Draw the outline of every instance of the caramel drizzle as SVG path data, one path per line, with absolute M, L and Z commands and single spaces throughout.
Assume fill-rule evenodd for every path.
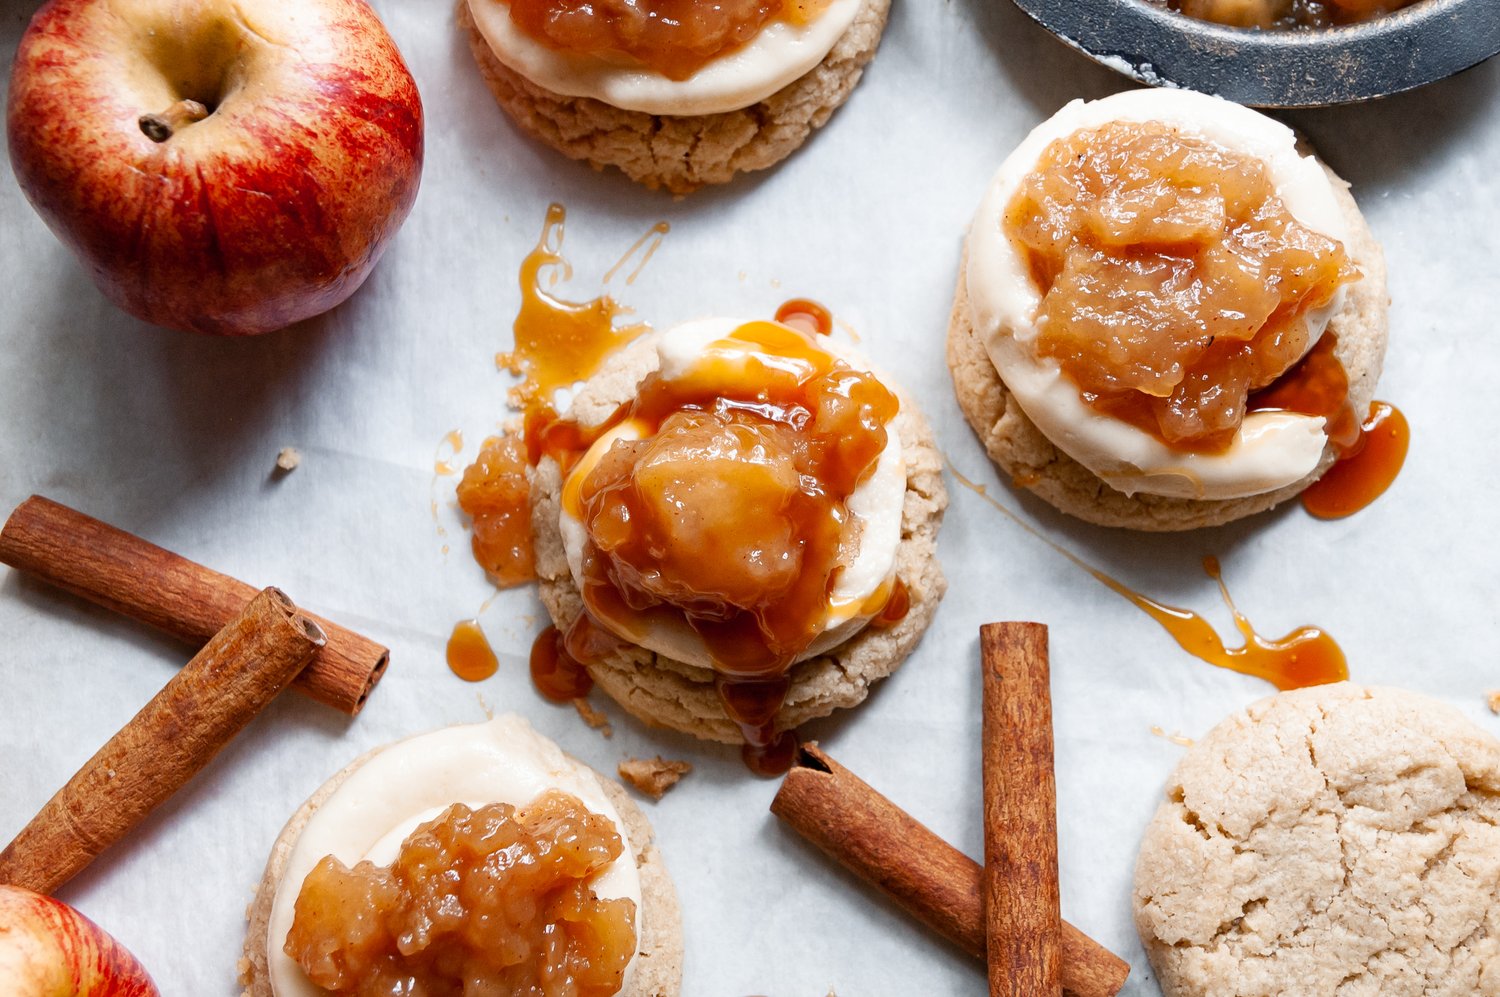
M 1215 580 L 1245 642 L 1239 647 L 1229 648 L 1210 622 L 1195 612 L 1163 603 L 1126 586 L 1047 537 L 987 493 L 986 487 L 965 477 L 949 462 L 949 471 L 962 484 L 1032 536 L 1040 540 L 1156 621 L 1184 651 L 1210 664 L 1265 679 L 1283 690 L 1340 681 L 1348 678 L 1347 662 L 1339 645 L 1323 629 L 1304 625 L 1275 640 L 1263 638 L 1236 608 L 1223 581 L 1217 559 L 1209 556 L 1203 562 L 1204 571 Z

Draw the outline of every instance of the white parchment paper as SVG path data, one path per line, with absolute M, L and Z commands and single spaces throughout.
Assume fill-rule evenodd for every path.
M 1290 115 L 1353 188 L 1389 256 L 1391 348 L 1378 394 L 1408 413 L 1414 438 L 1405 474 L 1379 503 L 1347 521 L 1318 523 L 1294 506 L 1226 528 L 1163 538 L 1076 524 L 999 483 L 957 411 L 942 352 L 961 234 L 991 172 L 1028 129 L 1074 96 L 1097 97 L 1128 85 L 1055 41 L 1002 0 L 897 0 L 881 51 L 846 108 L 780 168 L 678 201 L 563 159 L 525 137 L 493 106 L 444 1 L 384 0 L 376 3 L 419 80 L 428 116 L 427 168 L 414 213 L 365 288 L 329 316 L 251 342 L 198 338 L 146 327 L 113 310 L 0 169 L 0 511 L 41 492 L 252 583 L 281 585 L 299 602 L 391 645 L 392 667 L 362 716 L 351 722 L 299 696 L 286 696 L 148 823 L 60 893 L 126 942 L 170 995 L 232 995 L 247 903 L 281 823 L 329 775 L 370 747 L 425 729 L 515 709 L 571 752 L 608 773 L 627 754 L 690 758 L 696 770 L 659 804 L 646 804 L 682 896 L 689 995 L 802 997 L 985 993 L 983 970 L 845 875 L 767 814 L 777 783 L 749 777 L 731 750 L 645 729 L 597 694 L 615 724 L 610 741 L 531 691 L 524 658 L 543 613 L 529 590 L 492 597 L 451 508 L 454 479 L 433 474 L 443 435 L 462 429 L 465 460 L 506 415 L 493 353 L 508 346 L 519 261 L 536 240 L 549 201 L 567 204 L 573 299 L 599 294 L 601 275 L 657 220 L 672 230 L 637 282 L 607 288 L 656 326 L 710 313 L 764 316 L 791 295 L 819 298 L 923 404 L 954 467 L 984 483 L 1036 528 L 1131 585 L 1231 626 L 1200 558 L 1215 553 L 1240 608 L 1269 636 L 1317 623 L 1342 643 L 1358 681 L 1409 686 L 1451 701 L 1493 731 L 1482 693 L 1500 685 L 1494 650 L 1497 599 L 1494 411 L 1500 364 L 1495 318 L 1500 220 L 1500 62 L 1374 105 Z M 1150 728 L 1196 736 L 1270 688 L 1187 657 L 1152 621 L 951 480 L 952 503 L 939 546 L 951 590 L 917 654 L 860 709 L 808 728 L 834 756 L 971 855 L 981 854 L 977 625 L 993 619 L 1037 619 L 1051 624 L 1064 915 L 1133 962 L 1132 995 L 1157 993 L 1129 919 L 1129 888 L 1136 845 L 1180 750 Z M 0 568 L 0 840 L 6 840 L 190 655 L 172 641 Z M 478 613 L 503 662 L 496 678 L 469 686 L 447 672 L 442 651 L 453 622 Z M 5 73 L 33 3 L 8 0 L 0 14 Z M 282 478 L 271 473 L 279 447 L 299 447 L 303 466 Z

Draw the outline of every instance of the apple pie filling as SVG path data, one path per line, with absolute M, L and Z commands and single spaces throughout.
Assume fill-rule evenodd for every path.
M 444 997 L 479 994 L 545 997 L 608 997 L 619 992 L 636 949 L 636 904 L 629 898 L 600 899 L 590 886 L 593 877 L 626 851 L 612 819 L 591 812 L 576 796 L 550 789 L 522 809 L 498 802 L 473 809 L 457 803 L 407 837 L 389 867 L 362 860 L 351 869 L 331 855 L 320 860 L 303 882 L 284 949 L 314 984 L 328 991 L 371 997 L 410 993 Z
M 887 565 L 871 590 L 847 601 L 840 598 L 840 578 L 857 558 L 866 523 L 850 509 L 851 499 L 886 456 L 899 399 L 872 374 L 852 367 L 797 329 L 773 322 L 749 322 L 706 343 L 695 359 L 681 370 L 655 372 L 603 424 L 586 430 L 564 419 L 541 428 L 536 447 L 557 460 L 566 475 L 562 498 L 564 532 L 573 531 L 578 554 L 573 569 L 587 611 L 564 637 L 568 654 L 587 663 L 614 642 L 691 648 L 679 655 L 711 663 L 727 714 L 739 724 L 751 749 L 767 750 L 788 738 L 775 732 L 775 718 L 789 686 L 788 669 L 840 626 L 867 622 L 899 599 Z M 877 547 L 891 538 L 869 539 Z
M 510 17 L 525 34 L 554 50 L 586 56 L 638 62 L 674 80 L 684 80 L 710 62 L 747 44 L 769 21 L 782 20 L 796 26 L 811 22 L 827 5 L 830 0 L 718 0 L 712 4 L 696 0 L 509 0 Z
M 1231 445 L 1248 409 L 1274 407 L 1257 404 L 1255 394 L 1278 380 L 1306 356 L 1322 329 L 1309 329 L 1308 315 L 1330 304 L 1340 287 L 1359 276 L 1340 242 L 1304 226 L 1287 210 L 1263 161 L 1159 122 L 1116 121 L 1053 141 L 1006 206 L 1003 227 L 1041 296 L 1033 351 L 1056 362 L 1090 408 L 1143 430 L 1177 451 L 1221 453 Z

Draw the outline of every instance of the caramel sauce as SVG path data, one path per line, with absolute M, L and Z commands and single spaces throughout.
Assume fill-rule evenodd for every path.
M 786 301 L 777 310 L 774 317 L 775 321 L 814 335 L 825 336 L 831 335 L 833 328 L 833 318 L 828 309 L 819 303 L 808 299 L 797 298 Z
M 446 659 L 451 672 L 466 681 L 475 682 L 491 678 L 498 670 L 498 660 L 477 620 L 459 621 L 453 628 L 446 647 Z
M 580 303 L 564 301 L 542 289 L 541 272 L 554 267 L 553 275 L 571 276 L 571 268 L 561 254 L 567 212 L 560 203 L 550 203 L 539 242 L 523 261 L 519 273 L 521 305 L 513 325 L 514 349 L 495 358 L 501 367 L 524 378 L 516 397 L 523 407 L 550 402 L 552 392 L 591 377 L 608 356 L 646 331 L 644 323 L 617 327 L 614 320 L 624 312 L 608 295 Z
M 1349 677 L 1344 653 L 1331 636 L 1315 626 L 1300 626 L 1279 639 L 1266 639 L 1257 633 L 1248 619 L 1236 609 L 1223 582 L 1217 559 L 1210 557 L 1203 560 L 1206 573 L 1215 580 L 1245 644 L 1231 649 L 1208 621 L 1196 613 L 1155 600 L 1132 589 L 1047 538 L 987 493 L 987 489 L 962 475 L 949 464 L 953 477 L 1027 532 L 1035 536 L 1156 621 L 1188 653 L 1212 665 L 1263 678 L 1283 690 L 1341 681 Z
M 548 626 L 535 639 L 530 653 L 529 668 L 534 685 L 545 698 L 556 703 L 564 703 L 587 695 L 592 689 L 593 681 L 586 668 L 570 654 L 565 645 L 563 636 L 555 626 Z
M 590 887 L 595 875 L 625 854 L 625 845 L 610 818 L 590 812 L 575 796 L 549 789 L 522 809 L 498 802 L 474 809 L 458 802 L 408 836 L 390 867 L 363 861 L 350 868 L 331 855 L 322 859 L 302 882 L 284 949 L 321 991 L 377 995 L 527 994 L 533 997 L 606 997 L 618 993 L 637 947 L 636 906 L 630 898 L 600 899 Z
M 1205 572 L 1214 579 L 1244 641 L 1241 647 L 1229 648 L 1210 623 L 1196 613 L 1159 602 L 1125 586 L 1097 569 L 1086 568 L 1095 578 L 1125 598 L 1155 620 L 1187 652 L 1213 665 L 1267 680 L 1282 691 L 1340 681 L 1348 678 L 1347 664 L 1341 649 L 1333 639 L 1319 628 L 1304 625 L 1278 639 L 1268 640 L 1257 633 L 1248 619 L 1236 609 L 1223 582 L 1217 560 L 1209 556 L 1204 561 Z
M 665 221 L 659 221 L 649 228 L 622 256 L 604 275 L 603 282 L 608 284 L 620 270 L 624 268 L 628 261 L 645 246 L 645 251 L 636 265 L 624 280 L 627 286 L 633 285 L 662 243 L 666 234 L 670 233 L 670 224 Z
M 625 57 L 676 80 L 685 80 L 714 59 L 743 47 L 770 21 L 780 19 L 799 25 L 812 21 L 831 0 L 715 0 L 710 4 L 697 0 L 509 0 L 510 16 L 517 26 L 534 40 L 560 51 L 609 59 L 618 62 Z
M 566 214 L 562 204 L 549 205 L 539 241 L 520 266 L 521 305 L 513 325 L 514 349 L 496 357 L 499 366 L 523 378 L 512 394 L 513 401 L 523 409 L 523 430 L 486 439 L 476 460 L 466 468 L 456 493 L 461 509 L 471 517 L 473 555 L 495 583 L 503 588 L 531 581 L 535 576 L 528 470 L 539 457 L 527 447 L 531 429 L 555 418 L 549 403 L 556 390 L 593 376 L 606 357 L 647 330 L 641 323 L 617 328 L 615 320 L 623 310 L 607 295 L 581 303 L 564 301 L 542 288 L 543 273 L 571 275 L 571 269 L 561 254 Z M 664 221 L 653 227 L 616 265 L 622 266 L 653 233 L 659 238 L 669 228 Z M 462 436 L 455 431 L 444 440 L 456 453 L 462 445 Z M 643 267 L 655 247 L 653 243 L 635 273 Z
M 786 670 L 822 631 L 835 573 L 841 564 L 847 498 L 874 466 L 886 444 L 886 426 L 900 403 L 873 375 L 857 371 L 817 346 L 807 334 L 775 323 L 755 322 L 740 326 L 722 345 L 713 344 L 692 371 L 671 380 L 652 374 L 607 421 L 586 432 L 564 420 L 538 432 L 540 450 L 576 465 L 578 448 L 608 442 L 587 452 L 592 465 L 575 467 L 563 490 L 563 509 L 586 526 L 581 592 L 591 618 L 621 637 L 685 624 L 703 641 L 714 664 L 723 705 L 756 750 L 770 748 L 779 738 L 774 722 L 789 685 Z
M 1181 451 L 1222 452 L 1231 444 L 1245 413 L 1249 393 L 1268 386 L 1308 351 L 1307 314 L 1331 301 L 1340 286 L 1358 277 L 1341 243 L 1301 226 L 1284 206 L 1264 162 L 1155 122 L 1113 122 L 1054 141 L 1006 208 L 1004 227 L 1042 295 L 1035 348 L 1040 356 L 1054 359 L 1092 408 L 1131 424 Z
M 447 476 L 455 473 L 456 468 L 453 462 L 464 447 L 462 430 L 455 429 L 447 433 L 439 445 L 438 454 L 434 460 L 434 474 L 441 476 Z M 447 447 L 447 454 L 445 457 L 442 450 Z
M 1347 452 L 1357 445 L 1361 434 L 1360 420 L 1348 398 L 1348 377 L 1336 354 L 1337 337 L 1331 332 L 1325 332 L 1307 354 L 1288 372 L 1263 390 L 1249 397 L 1248 409 L 1252 411 L 1286 411 L 1325 418 L 1324 431 L 1339 452 Z
M 1409 446 L 1410 429 L 1404 415 L 1392 404 L 1377 401 L 1372 403 L 1369 416 L 1363 424 L 1356 444 L 1347 450 L 1325 475 L 1302 493 L 1301 500 L 1306 510 L 1315 517 L 1326 519 L 1342 518 L 1359 511 L 1378 499 L 1395 480 L 1403 466 Z
M 906 583 L 898 578 L 891 588 L 889 595 L 880 611 L 870 621 L 870 626 L 880 629 L 888 629 L 895 626 L 905 618 L 910 609 L 910 594 Z

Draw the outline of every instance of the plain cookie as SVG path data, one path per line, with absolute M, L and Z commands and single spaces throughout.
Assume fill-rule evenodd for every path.
M 629 845 L 638 862 L 645 930 L 631 986 L 621 997 L 679 997 L 684 949 L 680 911 L 675 888 L 654 840 L 653 831 L 645 815 L 617 782 L 593 773 L 625 824 Z M 244 988 L 242 997 L 273 997 L 268 971 L 268 935 L 271 910 L 284 867 L 305 825 L 314 813 L 352 773 L 382 749 L 377 749 L 355 760 L 323 784 L 294 814 L 275 841 L 263 876 L 247 914 L 248 924 L 240 982 Z
M 485 81 L 500 105 L 524 130 L 570 158 L 588 162 L 598 170 L 611 165 L 652 189 L 662 187 L 675 194 L 686 194 L 706 184 L 727 183 L 735 174 L 768 168 L 789 156 L 847 100 L 877 48 L 887 19 L 890 0 L 865 0 L 851 25 L 818 66 L 764 100 L 740 110 L 705 115 L 665 116 L 621 109 L 592 98 L 566 96 L 538 86 L 500 63 L 475 25 L 466 0 L 458 0 L 457 17 Z
M 1226 720 L 1184 755 L 1167 788 L 1167 799 L 1146 831 L 1135 874 L 1134 907 L 1137 928 L 1167 997 L 1451 997 L 1500 994 L 1500 743 L 1447 705 L 1406 691 L 1340 684 L 1275 695 Z
M 965 276 L 967 261 L 962 259 L 947 336 L 947 360 L 960 408 L 993 461 L 1017 487 L 1027 488 L 1060 510 L 1091 523 L 1150 531 L 1177 531 L 1224 524 L 1269 509 L 1298 494 L 1324 474 L 1337 458 L 1329 443 L 1317 468 L 1301 481 L 1271 492 L 1235 499 L 1201 501 L 1144 494 L 1131 496 L 1115 489 L 1051 443 L 1016 404 L 1000 378 L 972 322 Z M 1353 234 L 1348 250 L 1364 277 L 1348 288 L 1343 309 L 1331 319 L 1327 330 L 1338 337 L 1335 353 L 1350 377 L 1349 395 L 1358 412 L 1367 412 L 1383 363 L 1388 338 L 1386 274 L 1383 253 L 1348 190 L 1348 184 L 1324 166 Z
M 896 422 L 908 471 L 902 518 L 902 537 L 897 554 L 896 575 L 907 586 L 911 607 L 904 618 L 887 630 L 868 627 L 825 654 L 797 663 L 791 670 L 791 689 L 775 723 L 785 730 L 865 700 L 873 683 L 891 674 L 912 651 L 931 620 L 947 586 L 936 558 L 936 536 L 948 500 L 941 474 L 941 457 L 926 420 L 904 395 Z M 712 740 L 737 744 L 743 741 L 739 727 L 725 714 L 710 670 L 630 645 L 588 666 L 596 684 L 640 720 Z M 532 476 L 532 515 L 539 594 L 557 628 L 565 633 L 583 611 L 582 597 L 570 573 L 559 527 L 561 474 L 555 460 L 544 458 Z M 586 425 L 599 423 L 635 393 L 639 381 L 656 367 L 655 338 L 647 335 L 622 351 L 575 395 L 571 416 Z

